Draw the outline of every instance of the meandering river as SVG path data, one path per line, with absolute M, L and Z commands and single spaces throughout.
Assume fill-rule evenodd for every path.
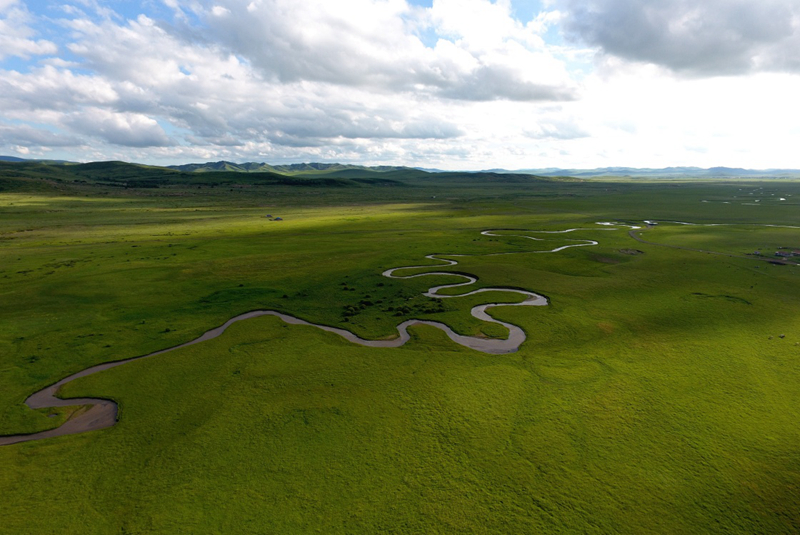
M 69 376 L 33 394 L 26 399 L 27 406 L 34 409 L 74 406 L 85 407 L 59 427 L 34 434 L 4 436 L 0 438 L 0 445 L 4 445 L 74 434 L 112 427 L 117 422 L 118 406 L 113 400 L 94 398 L 82 398 L 64 399 L 56 397 L 60 388 L 71 381 L 110 369 L 134 361 L 153 357 L 213 339 L 221 335 L 228 327 L 237 322 L 263 316 L 275 316 L 288 324 L 310 326 L 336 334 L 355 344 L 378 348 L 395 348 L 403 345 L 411 338 L 407 328 L 416 325 L 427 325 L 440 329 L 457 344 L 488 354 L 503 354 L 517 351 L 526 338 L 525 332 L 518 326 L 497 320 L 488 314 L 489 309 L 502 306 L 544 306 L 548 304 L 547 298 L 534 292 L 511 288 L 482 288 L 456 295 L 440 294 L 441 290 L 469 286 L 476 283 L 478 279 L 470 275 L 441 271 L 427 271 L 403 276 L 396 273 L 401 272 L 456 266 L 458 261 L 451 259 L 470 255 L 432 254 L 425 257 L 442 264 L 438 266 L 425 265 L 391 268 L 382 273 L 386 278 L 403 279 L 431 276 L 445 276 L 457 278 L 459 282 L 431 287 L 423 295 L 437 299 L 454 299 L 487 292 L 520 295 L 524 297 L 522 301 L 514 303 L 493 303 L 478 305 L 470 310 L 472 316 L 483 321 L 504 326 L 509 332 L 507 339 L 492 339 L 459 335 L 444 323 L 425 320 L 411 319 L 404 321 L 397 326 L 398 336 L 390 340 L 366 340 L 344 329 L 313 323 L 273 310 L 256 310 L 237 315 L 219 326 L 188 342 L 152 353 L 123 360 L 96 365 Z M 616 223 L 597 223 L 606 227 L 602 229 L 572 229 L 552 231 L 486 230 L 481 235 L 496 237 L 516 237 L 539 241 L 543 240 L 529 234 L 561 234 L 584 230 L 616 230 L 616 226 L 628 226 Z M 526 253 L 555 253 L 569 248 L 597 245 L 595 240 L 571 240 L 576 242 L 548 250 L 524 251 L 517 253 L 496 253 L 474 256 L 489 256 Z

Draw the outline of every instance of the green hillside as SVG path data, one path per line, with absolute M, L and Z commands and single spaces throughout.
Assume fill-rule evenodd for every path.
M 172 166 L 168 168 L 186 172 L 223 172 L 227 171 L 238 172 L 273 172 L 288 175 L 296 175 L 311 174 L 316 175 L 342 172 L 347 171 L 356 171 L 372 173 L 381 173 L 406 169 L 402 167 L 386 166 L 368 167 L 351 165 L 320 163 L 310 163 L 279 165 L 270 165 L 265 163 L 249 162 L 240 164 L 224 161 L 188 164 Z

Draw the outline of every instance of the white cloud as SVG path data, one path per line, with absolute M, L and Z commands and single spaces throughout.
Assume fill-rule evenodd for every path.
M 566 70 L 550 54 L 537 34 L 513 19 L 505 2 L 494 4 L 486 0 L 470 0 L 469 10 L 452 0 L 435 0 L 431 9 L 424 10 L 410 6 L 403 0 L 354 0 L 345 3 L 322 0 L 222 0 L 215 4 L 187 3 L 183 9 L 193 9 L 211 29 L 203 36 L 216 46 L 246 59 L 267 79 L 289 84 L 301 80 L 369 88 L 382 91 L 412 90 L 417 93 L 469 100 L 505 99 L 526 101 L 572 99 L 575 95 L 575 87 Z M 417 34 L 428 25 L 442 38 L 435 48 L 426 47 Z M 183 28 L 186 41 L 197 39 L 196 30 Z M 489 91 L 485 84 L 488 72 L 494 83 Z M 214 16 L 223 7 L 231 16 Z M 504 68 L 513 59 L 518 62 L 515 69 Z
M 23 114 L 48 109 L 66 113 L 78 105 L 93 111 L 87 112 L 78 110 L 68 117 L 56 116 L 61 124 L 84 135 L 97 135 L 110 142 L 125 145 L 166 145 L 165 137 L 150 132 L 141 136 L 113 122 L 100 121 L 102 128 L 92 129 L 81 118 L 88 116 L 97 121 L 99 110 L 162 119 L 183 130 L 189 131 L 192 141 L 225 146 L 243 146 L 248 140 L 295 147 L 322 145 L 326 140 L 368 138 L 441 138 L 461 135 L 459 129 L 446 119 L 439 118 L 434 105 L 416 103 L 409 110 L 397 111 L 397 96 L 385 93 L 374 94 L 368 89 L 335 86 L 324 82 L 301 82 L 282 84 L 265 80 L 247 63 L 211 43 L 199 44 L 179 39 L 145 16 L 121 26 L 110 20 L 96 22 L 83 18 L 70 21 L 69 26 L 77 37 L 68 49 L 83 58 L 82 67 L 91 69 L 93 75 L 76 75 L 71 72 L 72 64 L 48 65 L 26 74 L 11 72 L 0 80 L 0 103 Z M 412 102 L 416 97 L 409 94 L 402 97 Z
M 721 77 L 688 80 L 673 76 L 658 68 L 642 66 L 620 70 L 609 76 L 592 76 L 586 82 L 586 98 L 580 102 L 564 104 L 564 109 L 573 116 L 582 118 L 582 126 L 592 135 L 570 144 L 574 159 L 583 159 L 587 165 L 624 165 L 650 167 L 677 165 L 697 165 L 707 167 L 721 165 L 759 168 L 798 167 L 798 162 L 791 147 L 795 134 L 791 132 L 800 121 L 800 110 L 788 105 L 800 89 L 800 77 L 787 74 L 763 74 L 742 78 Z
M 559 117 L 550 118 L 546 118 L 524 131 L 526 135 L 534 139 L 552 139 L 569 140 L 589 137 L 589 132 L 583 129 L 575 119 L 567 117 L 563 118 Z
M 133 147 L 151 147 L 168 146 L 173 144 L 159 124 L 154 120 L 144 115 L 131 113 L 116 113 L 96 108 L 89 108 L 84 110 L 66 115 L 62 120 L 63 124 L 82 134 L 99 137 L 112 144 Z
M 9 57 L 16 56 L 24 58 L 41 55 L 57 53 L 57 46 L 48 40 L 35 39 L 36 31 L 32 28 L 33 18 L 23 4 L 17 0 L 0 0 L 0 60 Z
M 565 99 L 573 95 L 566 71 L 550 56 L 534 33 L 514 21 L 508 12 L 482 0 L 496 15 L 498 37 L 505 27 L 515 29 L 515 37 L 496 40 L 496 46 L 475 48 L 472 38 L 440 39 L 434 48 L 427 48 L 416 34 L 432 20 L 433 10 L 414 9 L 403 0 L 357 0 L 344 6 L 316 0 L 289 2 L 284 0 L 220 1 L 213 3 L 173 2 L 173 9 L 201 16 L 206 27 L 188 26 L 190 18 L 180 18 L 177 28 L 143 15 L 120 24 L 117 17 L 102 15 L 96 21 L 80 10 L 60 23 L 71 31 L 66 47 L 76 59 L 53 58 L 27 73 L 9 71 L 0 78 L 0 102 L 7 118 L 40 121 L 84 138 L 89 137 L 125 147 L 162 147 L 171 151 L 181 151 L 158 123 L 170 124 L 183 141 L 205 147 L 201 152 L 280 154 L 407 154 L 404 145 L 463 137 L 465 131 L 450 118 L 457 116 L 461 101 Z M 383 147 L 377 153 L 371 143 Z M 92 0 L 90 7 L 102 11 Z
M 26 124 L 9 124 L 0 122 L 0 146 L 12 146 L 18 144 L 24 144 L 28 146 L 41 147 L 74 147 L 82 144 L 78 138 L 73 136 L 69 136 L 30 126 Z
M 768 71 L 800 72 L 800 4 L 795 0 L 706 0 L 699 2 L 692 0 L 660 0 L 656 2 L 644 2 L 637 0 L 596 0 L 589 2 L 578 0 L 558 0 L 564 7 L 564 27 L 569 34 L 599 48 L 602 52 L 630 60 L 653 63 L 693 76 L 701 76 Z
M 68 109 L 74 106 L 84 104 L 112 104 L 118 100 L 118 95 L 110 82 L 92 75 L 77 75 L 66 69 L 59 69 L 48 65 L 25 74 L 14 71 L 0 71 L 0 103 L 7 113 L 28 108 L 37 110 L 48 109 Z
M 0 148 L 29 147 L 33 154 L 52 148 L 68 159 L 121 159 L 169 163 L 202 159 L 258 160 L 275 162 L 316 160 L 415 165 L 444 168 L 717 165 L 753 167 L 800 167 L 789 141 L 797 138 L 800 116 L 794 101 L 800 90 L 800 77 L 790 74 L 745 74 L 748 69 L 776 70 L 796 57 L 788 53 L 779 63 L 780 32 L 758 34 L 743 45 L 736 39 L 725 54 L 721 35 L 706 36 L 706 59 L 734 67 L 743 58 L 761 58 L 734 77 L 702 77 L 679 65 L 683 53 L 668 31 L 646 43 L 650 26 L 631 24 L 630 47 L 613 53 L 611 40 L 591 42 L 592 49 L 552 43 L 555 25 L 598 22 L 588 36 L 603 36 L 612 12 L 624 15 L 619 6 L 630 6 L 634 22 L 646 5 L 660 14 L 657 4 L 593 0 L 590 17 L 566 0 L 559 0 L 529 21 L 515 20 L 512 0 L 435 0 L 430 8 L 413 7 L 403 0 L 353 0 L 345 3 L 316 0 L 171 0 L 164 5 L 175 13 L 172 21 L 159 20 L 153 12 L 127 20 L 106 11 L 116 3 L 86 0 L 76 9 L 61 14 L 60 56 L 32 59 L 25 70 L 0 69 Z M 677 34 L 698 21 L 668 13 L 661 15 Z M 36 41 L 36 19 L 28 14 L 26 39 Z M 708 22 L 702 16 L 699 23 L 725 30 L 728 18 Z M 0 14 L 23 4 L 0 0 Z M 687 5 L 676 0 L 664 0 L 674 7 Z M 770 28 L 758 18 L 751 26 Z M 731 36 L 745 31 L 734 24 Z

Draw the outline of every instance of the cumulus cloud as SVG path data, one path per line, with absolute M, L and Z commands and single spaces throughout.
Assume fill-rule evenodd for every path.
M 564 9 L 562 22 L 565 33 L 598 48 L 604 53 L 630 60 L 657 64 L 678 72 L 694 75 L 738 74 L 759 71 L 777 71 L 800 72 L 800 4 L 795 0 L 705 0 L 701 2 L 694 0 L 594 0 L 587 2 L 580 0 L 559 0 Z
M 12 10 L 23 14 L 4 35 L 14 35 L 45 54 L 16 45 L 16 53 L 31 56 L 21 69 L 18 58 L 0 65 L 0 146 L 40 153 L 50 147 L 66 159 L 117 159 L 169 163 L 191 160 L 326 161 L 387 163 L 454 168 L 683 164 L 676 155 L 692 154 L 691 162 L 713 165 L 747 165 L 742 158 L 788 168 L 794 153 L 787 140 L 796 139 L 798 76 L 785 73 L 754 73 L 736 80 L 699 75 L 755 71 L 796 71 L 797 8 L 788 0 L 766 0 L 760 3 L 714 0 L 692 4 L 685 0 L 642 1 L 624 0 L 545 0 L 546 10 L 520 21 L 513 0 L 434 0 L 425 8 L 400 0 L 171 0 L 137 3 L 146 14 L 135 14 L 129 1 L 79 0 L 48 11 L 48 21 L 27 12 L 21 0 L 0 0 L 0 20 L 10 20 Z M 557 27 L 586 43 L 576 47 L 557 39 Z M 598 52 L 608 69 L 599 69 L 590 59 Z M 665 67 L 690 76 L 665 76 Z
M 69 70 L 46 66 L 42 68 L 36 68 L 25 74 L 14 71 L 0 71 L 0 102 L 5 110 L 19 110 L 28 108 L 37 110 L 56 109 L 70 109 L 77 105 L 90 103 L 95 104 L 111 104 L 118 100 L 118 95 L 109 82 L 92 75 L 77 75 Z
M 403 155 L 418 152 L 403 147 L 434 147 L 467 134 L 456 118 L 465 105 L 503 101 L 530 103 L 571 100 L 577 91 L 562 61 L 556 58 L 539 34 L 548 24 L 543 17 L 525 24 L 515 19 L 508 1 L 469 0 L 468 10 L 454 0 L 435 0 L 430 8 L 415 7 L 404 0 L 354 0 L 344 3 L 313 0 L 171 0 L 165 4 L 175 12 L 174 20 L 158 20 L 143 14 L 128 20 L 111 11 L 112 2 L 81 0 L 80 4 L 62 6 L 60 20 L 51 21 L 66 29 L 59 45 L 69 56 L 44 58 L 24 71 L 0 70 L 0 107 L 4 119 L 42 125 L 41 141 L 58 129 L 68 138 L 133 150 L 194 154 L 246 155 L 308 154 L 336 158 L 335 154 Z M 0 0 L 8 9 L 19 4 L 16 0 Z M 37 142 L 31 132 L 19 139 Z
M 210 42 L 190 42 L 173 34 L 147 17 L 141 16 L 122 25 L 108 18 L 98 21 L 82 18 L 66 21 L 76 38 L 67 46 L 81 61 L 78 65 L 92 74 L 80 75 L 71 72 L 76 63 L 51 62 L 28 73 L 10 71 L 0 78 L 0 102 L 10 115 L 22 118 L 34 113 L 41 117 L 49 110 L 48 121 L 57 123 L 80 134 L 98 136 L 109 142 L 127 146 L 161 146 L 169 144 L 161 131 L 155 131 L 157 117 L 188 133 L 186 141 L 226 147 L 245 146 L 247 142 L 266 143 L 296 147 L 318 147 L 333 139 L 442 139 L 461 136 L 460 129 L 435 111 L 439 103 L 415 97 L 413 93 L 375 93 L 371 89 L 323 82 L 303 81 L 288 83 L 265 79 L 249 62 Z M 98 116 L 101 110 L 118 120 Z M 398 101 L 408 103 L 408 109 L 398 106 Z
M 0 146 L 10 146 L 17 145 L 41 147 L 73 147 L 82 145 L 81 141 L 78 137 L 65 135 L 40 128 L 35 128 L 26 124 L 11 124 L 0 122 Z
M 0 0 L 0 60 L 13 56 L 25 58 L 38 55 L 53 54 L 57 52 L 57 46 L 49 41 L 35 38 L 36 32 L 31 26 L 33 18 L 26 8 L 24 4 L 16 0 Z
M 133 147 L 153 147 L 168 146 L 173 144 L 157 121 L 143 115 L 130 113 L 116 113 L 101 109 L 92 108 L 69 114 L 62 119 L 63 124 L 82 134 L 99 137 L 112 144 Z
M 352 0 L 346 3 L 323 0 L 218 0 L 214 2 L 185 2 L 184 10 L 193 11 L 207 25 L 204 30 L 185 24 L 175 29 L 188 41 L 204 41 L 246 59 L 266 79 L 288 84 L 303 80 L 389 91 L 410 91 L 467 100 L 509 99 L 523 101 L 575 99 L 575 86 L 562 64 L 554 60 L 535 31 L 513 19 L 508 3 L 485 0 L 469 0 L 469 7 L 453 0 L 435 0 L 429 9 L 410 6 L 405 0 Z M 433 47 L 425 46 L 419 36 L 420 30 L 430 29 L 440 37 Z M 487 88 L 485 81 L 490 78 L 493 84 Z M 515 68 L 506 68 L 514 60 Z

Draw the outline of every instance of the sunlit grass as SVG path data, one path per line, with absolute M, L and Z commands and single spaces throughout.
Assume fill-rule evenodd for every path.
M 626 229 L 604 230 L 594 222 L 654 219 L 735 224 L 716 227 L 690 227 L 664 223 L 642 233 L 649 242 L 737 254 L 798 244 L 800 230 L 754 226 L 758 224 L 796 224 L 796 208 L 779 204 L 767 210 L 700 201 L 733 198 L 743 188 L 773 187 L 787 195 L 800 195 L 799 183 L 592 182 L 588 184 L 418 185 L 395 191 L 364 189 L 300 192 L 260 188 L 257 196 L 211 190 L 174 190 L 81 195 L 0 193 L 0 433 L 30 432 L 58 425 L 70 411 L 30 411 L 23 404 L 29 393 L 95 363 L 140 355 L 184 342 L 246 310 L 273 309 L 377 339 L 394 336 L 396 324 L 411 317 L 445 322 L 462 335 L 505 336 L 504 328 L 476 321 L 468 312 L 475 304 L 519 298 L 494 292 L 439 302 L 421 295 L 428 287 L 455 281 L 443 275 L 400 280 L 380 276 L 387 268 L 420 265 L 477 276 L 477 284 L 443 294 L 495 286 L 521 288 L 548 296 L 550 306 L 495 308 L 493 317 L 521 326 L 529 337 L 518 353 L 494 357 L 459 347 L 434 328 L 413 328 L 414 340 L 402 348 L 378 350 L 354 346 L 331 334 L 266 318 L 241 322 L 214 341 L 113 369 L 67 385 L 65 395 L 110 397 L 120 402 L 120 422 L 108 430 L 0 448 L 0 533 L 356 532 L 439 533 L 790 533 L 800 531 L 800 424 L 800 268 L 644 244 L 631 240 Z M 545 240 L 481 236 L 485 229 L 557 230 L 591 228 L 568 234 L 530 234 Z M 430 253 L 464 254 L 452 268 L 424 258 Z M 534 252 L 591 239 L 601 243 L 551 254 Z

